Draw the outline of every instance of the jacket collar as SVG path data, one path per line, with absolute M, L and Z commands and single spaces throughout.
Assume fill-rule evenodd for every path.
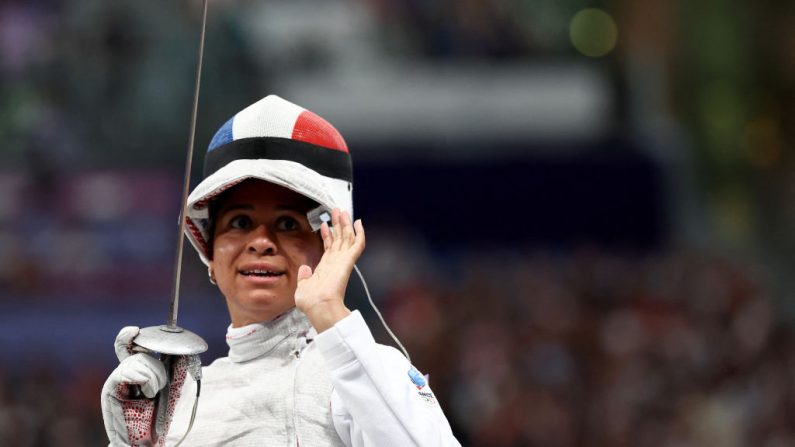
M 226 341 L 229 347 L 229 359 L 235 363 L 239 363 L 249 361 L 267 354 L 278 357 L 286 356 L 297 350 L 301 350 L 315 336 L 316 332 L 304 314 L 295 307 L 289 311 L 267 322 L 250 324 L 236 329 L 230 325 L 227 330 Z M 289 343 L 287 339 L 300 339 L 304 342 L 300 343 Z

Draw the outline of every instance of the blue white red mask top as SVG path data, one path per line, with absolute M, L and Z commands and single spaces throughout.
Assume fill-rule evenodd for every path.
M 186 234 L 205 264 L 209 264 L 209 250 L 212 225 L 209 209 L 210 201 L 224 191 L 247 179 L 260 179 L 288 188 L 320 204 L 321 210 L 329 212 L 336 207 L 353 215 L 352 196 L 352 162 L 346 143 L 338 131 L 324 119 L 312 112 L 274 95 L 269 95 L 239 112 L 222 126 L 212 139 L 205 157 L 203 179 L 189 195 L 187 205 Z

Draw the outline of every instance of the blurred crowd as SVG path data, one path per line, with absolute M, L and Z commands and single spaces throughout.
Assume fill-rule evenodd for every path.
M 526 446 L 779 447 L 795 445 L 795 332 L 778 314 L 784 305 L 773 301 L 767 270 L 753 262 L 695 250 L 660 248 L 648 254 L 616 254 L 605 248 L 556 252 L 480 250 L 464 245 L 444 253 L 427 251 L 375 231 L 362 265 L 386 317 L 430 382 L 463 445 L 479 447 Z M 170 285 L 176 212 L 188 129 L 200 11 L 198 1 L 0 1 L 0 221 L 0 319 L 21 321 L 48 339 L 41 312 L 59 305 L 75 311 L 54 317 L 65 324 L 89 326 L 94 315 L 77 320 L 82 311 L 133 299 L 154 309 Z M 360 64 L 364 74 L 387 58 L 472 62 L 571 54 L 567 25 L 574 11 L 591 5 L 588 1 L 304 0 L 289 2 L 211 2 L 197 152 L 228 115 L 267 93 L 284 77 Z M 22 340 L 0 346 L 0 446 L 102 446 L 105 442 L 98 393 L 114 359 L 108 339 L 67 327 L 69 352 L 54 352 L 65 339 L 37 348 Z M 704 55 L 744 54 L 723 50 L 731 30 L 719 16 L 709 30 L 691 26 L 693 34 L 715 35 L 712 47 L 683 36 L 688 48 L 703 48 Z M 646 2 L 637 4 L 635 32 L 667 48 L 660 29 L 671 25 L 646 12 Z M 714 109 L 699 105 L 716 128 L 731 131 L 734 117 L 721 114 L 742 109 L 719 95 Z M 210 291 L 202 265 L 193 259 L 186 267 L 186 290 L 197 295 Z M 670 71 L 694 71 L 693 67 L 727 57 L 699 57 Z M 788 37 L 778 39 L 770 59 L 785 61 Z M 762 120 L 763 140 L 778 142 L 774 125 Z M 687 85 L 680 94 L 698 101 L 712 98 Z M 781 85 L 791 85 L 787 70 L 761 70 L 779 75 Z M 643 74 L 642 85 L 652 85 L 663 70 Z M 744 72 L 733 65 L 719 65 L 721 75 Z M 710 7 L 713 14 L 730 14 L 720 1 Z M 781 13 L 782 37 L 794 29 Z M 726 206 L 732 223 L 746 214 Z M 793 219 L 783 219 L 782 231 L 769 234 L 788 234 Z M 0 326 L 3 341 L 14 329 Z M 81 343 L 86 351 L 78 356 L 71 349 Z M 111 327 L 135 321 L 114 318 Z M 217 295 L 205 301 L 220 309 Z M 751 134 L 726 141 L 753 140 Z
M 375 14 L 383 25 L 382 32 L 385 42 L 395 50 L 400 50 L 435 59 L 494 59 L 519 57 L 534 53 L 549 47 L 559 47 L 560 42 L 549 42 L 548 30 L 554 27 L 553 22 L 564 22 L 567 18 L 554 13 L 556 8 L 545 5 L 541 1 L 536 3 L 517 1 L 444 0 L 431 2 L 419 0 L 400 1 L 368 0 Z M 546 24 L 540 23 L 541 16 L 547 20 Z
M 0 133 L 4 138 L 0 159 L 44 177 L 65 170 L 65 166 L 111 166 L 127 163 L 150 166 L 154 163 L 179 163 L 187 140 L 201 7 L 199 1 L 130 1 L 109 3 L 99 0 L 64 2 L 0 1 Z M 215 123 L 223 123 L 231 111 L 238 110 L 274 87 L 273 79 L 314 71 L 327 72 L 367 54 L 375 65 L 395 55 L 465 58 L 528 54 L 532 48 L 520 31 L 506 33 L 522 22 L 511 12 L 519 8 L 498 7 L 500 2 L 398 2 L 342 0 L 328 3 L 306 0 L 274 8 L 274 2 L 213 2 L 209 18 L 199 122 L 212 124 L 199 127 L 198 141 L 208 141 Z M 319 6 L 330 17 L 351 21 L 354 16 L 363 19 L 350 25 L 356 33 L 336 30 L 334 21 L 315 21 L 313 13 Z M 278 20 L 291 22 L 287 29 Z
M 620 446 L 665 447 L 706 446 L 795 446 L 795 379 L 795 338 L 791 328 L 777 323 L 774 307 L 762 285 L 766 279 L 747 262 L 732 262 L 706 253 L 683 252 L 645 256 L 619 256 L 588 250 L 568 255 L 542 255 L 470 254 L 451 271 L 394 286 L 389 294 L 388 315 L 421 370 L 430 372 L 430 378 L 465 446 Z
M 436 264 L 434 268 L 412 270 L 385 283 L 377 263 L 390 253 L 375 251 L 364 266 L 389 321 L 410 352 L 415 365 L 430 376 L 430 382 L 463 445 L 480 447 L 521 446 L 634 446 L 647 447 L 746 446 L 781 447 L 795 445 L 795 338 L 791 329 L 779 324 L 759 272 L 750 262 L 735 262 L 696 251 L 641 256 L 609 254 L 595 250 L 553 255 L 536 253 L 528 256 L 499 252 L 439 257 L 419 256 L 418 265 Z M 102 444 L 104 435 L 98 403 L 99 389 L 108 371 L 83 363 L 68 371 L 51 368 L 46 355 L 23 370 L 0 366 L 0 444 L 22 446 L 70 446 Z
M 16 172 L 0 172 L 0 185 L 7 194 L 0 202 L 0 238 L 3 248 L 0 252 L 0 303 L 15 303 L 23 306 L 32 302 L 74 300 L 85 303 L 95 300 L 105 301 L 109 295 L 120 299 L 133 296 L 140 298 L 168 288 L 168 274 L 172 269 L 176 230 L 172 224 L 178 213 L 179 178 L 169 171 L 126 171 L 84 170 L 74 173 L 63 173 L 42 183 L 36 178 Z M 149 278 L 143 282 L 137 278 Z
M 46 353 L 42 353 L 39 364 L 27 365 L 25 369 L 12 374 L 7 372 L 6 365 L 0 364 L 0 444 L 10 446 L 43 447 L 57 446 L 70 447 L 107 445 L 108 441 L 104 429 L 99 401 L 99 393 L 108 372 L 89 363 L 67 374 L 54 368 L 48 361 Z
M 137 165 L 146 167 L 178 162 L 183 159 L 187 142 L 201 11 L 199 2 L 106 2 L 94 0 L 66 2 L 30 2 L 11 0 L 0 2 L 0 131 L 4 138 L 0 160 L 44 179 L 78 168 Z M 239 34 L 239 27 L 220 9 L 207 26 L 214 42 L 204 51 L 207 57 L 203 100 L 214 106 L 202 108 L 202 119 L 216 120 L 259 95 L 266 77 L 252 62 L 248 47 Z M 209 129 L 199 135 L 207 142 Z

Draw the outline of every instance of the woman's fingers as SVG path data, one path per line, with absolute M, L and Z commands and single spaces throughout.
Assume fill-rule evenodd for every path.
M 133 354 L 133 341 L 139 332 L 139 328 L 136 326 L 128 326 L 121 329 L 114 342 L 114 348 L 118 359 L 121 361 Z
M 307 279 L 311 277 L 313 273 L 311 267 L 307 265 L 301 265 L 299 268 L 298 272 L 297 279 L 299 282 L 305 279 Z
M 332 210 L 332 246 L 336 248 L 339 248 L 342 239 L 341 234 L 341 226 L 340 211 L 337 207 Z
M 354 222 L 355 236 L 355 243 L 360 246 L 359 249 L 363 249 L 365 244 L 365 234 L 363 226 L 361 219 L 359 219 Z
M 333 238 L 331 231 L 327 223 L 323 222 L 320 227 L 320 231 L 325 251 L 329 250 L 332 244 Z
M 350 216 L 347 211 L 341 211 L 336 208 L 332 210 L 331 228 L 325 223 L 321 224 L 321 235 L 324 245 L 326 251 L 333 249 L 337 250 L 350 248 L 356 246 L 358 250 L 363 249 L 365 239 L 363 225 L 360 219 L 353 223 Z
M 355 238 L 355 234 L 353 226 L 350 215 L 346 212 L 342 212 L 341 218 L 342 230 L 342 236 L 345 246 L 350 246 L 354 242 Z

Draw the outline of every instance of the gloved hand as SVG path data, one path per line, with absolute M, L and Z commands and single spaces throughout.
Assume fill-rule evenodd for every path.
M 103 387 L 101 401 L 104 425 L 112 446 L 132 446 L 151 445 L 156 442 L 154 432 L 155 395 L 167 384 L 168 376 L 164 365 L 158 360 L 146 353 L 133 353 L 133 338 L 138 335 L 139 327 L 127 326 L 120 331 L 114 343 L 116 354 L 121 363 L 109 376 Z M 145 398 L 131 399 L 130 392 L 131 385 L 139 385 Z M 184 380 L 184 371 L 181 378 Z

